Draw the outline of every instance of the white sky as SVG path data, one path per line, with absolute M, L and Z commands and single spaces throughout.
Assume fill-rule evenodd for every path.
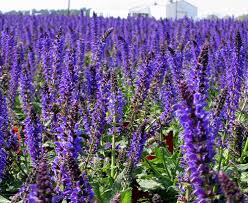
M 161 5 L 167 3 L 167 0 L 71 0 L 71 8 L 78 9 L 85 7 L 91 8 L 94 10 L 109 14 L 109 15 L 126 17 L 129 8 L 139 5 L 150 5 L 156 1 Z M 218 16 L 232 15 L 237 16 L 243 14 L 248 14 L 248 0 L 186 0 L 189 2 L 198 7 L 198 16 L 201 17 L 211 14 L 220 15 Z M 67 8 L 68 0 L 0 0 L 0 10 L 6 12 L 4 11 L 17 10 L 29 10 L 34 8 L 38 10 L 41 9 L 63 9 Z

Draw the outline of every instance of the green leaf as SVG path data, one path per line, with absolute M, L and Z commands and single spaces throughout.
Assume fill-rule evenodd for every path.
M 49 127 L 52 122 L 51 118 L 50 120 L 47 121 L 44 125 L 45 127 Z
M 122 192 L 121 193 L 121 203 L 132 203 L 132 190 L 133 189 L 129 188 L 128 189 Z
M 248 163 L 246 164 L 241 164 L 237 165 L 237 168 L 241 171 L 243 172 L 244 171 L 248 170 Z
M 3 203 L 9 203 L 12 202 L 7 199 L 1 196 L 0 197 L 0 202 Z
M 104 202 L 104 200 L 102 196 L 99 183 L 95 183 L 94 185 L 93 183 L 94 188 L 94 192 L 97 198 L 100 202 Z
M 248 183 L 248 172 L 243 172 L 241 175 L 241 179 L 240 177 L 241 182 Z
M 161 189 L 165 189 L 163 185 L 160 183 L 152 179 L 148 180 L 149 179 L 138 179 L 137 181 L 139 185 L 142 189 L 142 190 L 147 191 Z
M 132 176 L 127 168 L 124 168 L 124 169 L 117 177 L 111 186 L 111 189 L 106 190 L 102 195 L 104 198 L 104 200 L 109 200 L 106 202 L 110 202 L 110 200 L 114 197 L 116 193 L 123 190 L 126 191 L 124 190 L 128 187 L 125 185 L 129 185 L 129 176 Z

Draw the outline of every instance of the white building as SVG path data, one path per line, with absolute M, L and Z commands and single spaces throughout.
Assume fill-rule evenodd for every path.
M 169 0 L 169 4 L 165 4 L 165 0 L 161 1 L 162 0 L 155 0 L 149 5 L 140 5 L 129 9 L 128 15 L 131 16 L 142 16 L 155 17 L 156 19 L 163 18 L 178 19 L 182 18 L 186 16 L 195 19 L 197 16 L 197 7 L 191 4 L 184 0 Z
M 169 1 L 171 2 L 166 5 L 166 18 L 177 19 L 182 18 L 186 16 L 193 19 L 197 17 L 197 7 L 183 0 L 178 0 L 180 1 L 175 0 L 177 1 Z
M 150 6 L 144 5 L 140 5 L 142 6 L 137 6 L 130 9 L 129 10 L 128 15 L 131 16 L 140 16 L 151 17 L 152 15 L 151 16 L 151 11 Z
M 155 1 L 151 6 L 150 8 L 151 10 L 151 15 L 157 19 L 164 18 L 162 19 L 166 18 L 166 6 L 164 0 L 162 3 L 161 0 L 160 1 L 159 3 L 159 1 Z
M 159 4 L 156 2 L 152 3 L 154 4 L 148 5 L 140 5 L 129 9 L 128 15 L 131 16 L 140 16 L 155 17 L 156 19 L 165 18 L 166 18 L 166 5 L 164 4 Z

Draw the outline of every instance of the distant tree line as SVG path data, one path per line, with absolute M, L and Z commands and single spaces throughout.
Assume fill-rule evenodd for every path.
M 235 19 L 240 20 L 248 20 L 248 14 L 243 14 L 245 15 L 241 15 L 237 17 L 236 16 Z M 213 19 L 212 20 L 216 19 L 220 19 L 221 18 L 216 15 L 212 14 L 209 15 L 205 18 L 209 19 Z M 221 17 L 225 19 L 229 18 L 233 18 L 235 17 L 227 15 L 223 17 Z
M 37 10 L 35 9 L 31 9 L 33 10 L 19 11 L 13 10 L 8 12 L 4 12 L 5 13 L 4 14 L 13 15 L 21 15 L 19 14 L 26 15 L 46 15 L 50 14 L 61 15 L 68 15 L 68 11 L 67 9 L 53 10 L 55 9 L 50 10 L 46 9 Z M 70 9 L 70 15 L 79 15 L 82 11 L 85 16 L 90 16 L 90 13 L 91 9 L 89 8 L 84 8 L 80 9 Z M 241 15 L 235 18 L 238 20 L 248 20 L 248 14 L 243 14 L 245 15 Z M 211 14 L 207 16 L 206 19 L 219 19 L 219 17 L 218 16 L 214 14 Z M 232 18 L 232 16 L 226 15 L 228 16 L 224 16 L 223 18 Z M 0 14 L 3 14 L 1 11 L 0 10 Z
M 50 14 L 61 15 L 68 15 L 68 10 L 66 9 L 57 10 L 51 9 L 53 10 L 43 9 L 39 10 L 33 9 L 31 10 L 21 11 L 11 10 L 13 11 L 4 12 L 4 14 L 13 15 L 21 15 L 19 14 L 26 15 L 46 15 Z M 92 9 L 83 8 L 81 9 L 70 9 L 70 15 L 79 15 L 82 11 L 85 16 L 89 16 L 90 14 L 90 10 Z M 1 15 L 3 12 L 0 11 Z
M 242 20 L 247 20 L 248 18 L 248 14 L 243 14 L 245 15 L 238 16 L 237 19 Z

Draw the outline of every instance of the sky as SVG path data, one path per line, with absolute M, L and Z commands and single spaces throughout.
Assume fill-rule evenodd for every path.
M 158 7 L 165 8 L 163 7 L 168 1 L 166 0 L 71 0 L 71 9 L 79 9 L 83 7 L 91 8 L 96 11 L 101 12 L 108 15 L 125 17 L 128 13 L 128 9 L 137 6 L 142 5 L 152 5 L 155 1 L 158 3 Z M 198 17 L 204 17 L 210 14 L 214 14 L 222 17 L 227 15 L 232 16 L 232 15 L 236 16 L 244 14 L 248 14 L 248 0 L 185 0 L 198 7 Z M 4 12 L 8 11 L 13 10 L 50 9 L 66 9 L 68 4 L 68 0 L 0 0 L 0 10 Z M 159 9 L 157 15 L 159 15 L 159 12 L 163 12 L 163 9 Z

